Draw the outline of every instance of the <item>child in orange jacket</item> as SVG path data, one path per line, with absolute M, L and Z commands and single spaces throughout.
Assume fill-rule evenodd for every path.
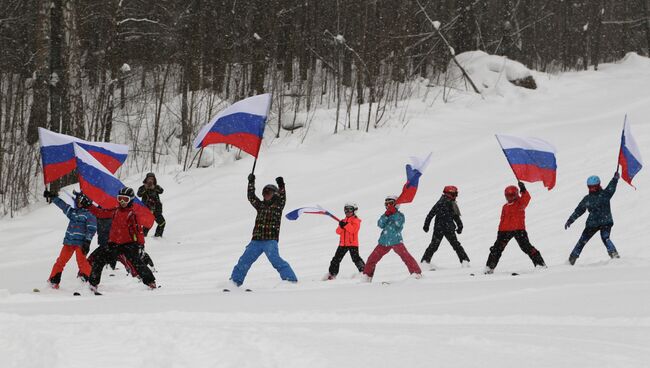
M 328 274 L 323 278 L 326 280 L 331 280 L 335 279 L 339 271 L 340 264 L 345 255 L 349 252 L 351 257 L 359 272 L 363 272 L 365 264 L 358 251 L 359 244 L 358 237 L 361 221 L 355 214 L 359 207 L 353 203 L 346 203 L 344 209 L 346 218 L 340 221 L 338 226 L 336 232 L 340 237 L 339 245 L 334 256 L 331 261 Z

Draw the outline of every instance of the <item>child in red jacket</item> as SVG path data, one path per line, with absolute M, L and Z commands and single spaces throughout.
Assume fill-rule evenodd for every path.
M 524 184 L 519 182 L 519 189 L 514 186 L 510 186 L 505 189 L 505 195 L 507 203 L 503 206 L 497 239 L 495 243 L 490 249 L 490 253 L 486 265 L 485 274 L 492 274 L 498 263 L 502 253 L 510 240 L 514 237 L 522 251 L 528 255 L 535 266 L 546 267 L 543 258 L 537 249 L 531 245 L 526 229 L 525 220 L 525 210 L 530 202 L 531 197 Z
M 359 272 L 363 272 L 365 264 L 359 253 L 359 249 L 358 234 L 360 229 L 361 221 L 356 215 L 358 208 L 357 204 L 347 203 L 344 208 L 346 218 L 340 221 L 338 226 L 336 232 L 340 237 L 339 245 L 334 256 L 331 261 L 328 274 L 323 278 L 326 280 L 331 280 L 335 279 L 339 271 L 340 264 L 345 255 L 349 252 L 351 257 Z

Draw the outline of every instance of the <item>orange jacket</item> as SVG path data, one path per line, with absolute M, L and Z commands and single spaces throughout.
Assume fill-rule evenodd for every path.
M 345 218 L 343 221 L 347 222 L 344 228 L 337 226 L 336 233 L 340 235 L 340 239 L 339 246 L 355 247 L 359 246 L 358 236 L 360 228 L 361 223 L 361 219 L 355 216 Z

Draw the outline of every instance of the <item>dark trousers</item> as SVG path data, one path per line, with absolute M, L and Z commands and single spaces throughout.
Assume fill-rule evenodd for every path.
M 577 258 L 579 257 L 584 247 L 587 243 L 596 233 L 600 231 L 601 239 L 610 255 L 617 251 L 613 243 L 610 239 L 611 230 L 612 226 L 602 226 L 600 227 L 589 227 L 585 228 L 578 242 L 571 253 L 571 257 Z
M 459 242 L 455 233 L 453 230 L 449 231 L 435 230 L 434 231 L 431 242 L 425 251 L 422 257 L 421 262 L 425 262 L 430 263 L 433 255 L 438 249 L 442 241 L 443 237 L 446 238 L 456 253 L 461 263 L 465 261 L 469 262 L 470 261 L 464 249 Z
M 155 220 L 157 224 L 155 232 L 154 237 L 161 237 L 163 234 L 165 227 L 166 223 L 165 219 L 162 214 L 162 210 L 155 210 L 157 211 L 153 211 L 154 217 L 155 215 Z M 146 237 L 148 233 L 150 229 L 150 228 L 143 228 L 143 232 Z
M 140 276 L 143 283 L 147 285 L 155 281 L 152 271 L 144 263 L 141 258 L 141 247 L 135 243 L 127 243 L 129 244 L 113 245 L 98 248 L 95 254 L 92 265 L 92 269 L 89 280 L 91 285 L 96 286 L 101 282 L 101 276 L 104 266 L 121 255 L 127 259 Z
M 523 230 L 499 232 L 495 244 L 490 249 L 490 253 L 487 261 L 486 266 L 492 269 L 496 268 L 502 253 L 510 240 L 514 237 L 522 251 L 528 255 L 535 266 L 543 266 L 545 263 L 539 251 L 534 247 L 531 244 L 528 237 L 527 231 Z
M 330 275 L 336 276 L 339 272 L 339 267 L 342 260 L 348 252 L 349 252 L 353 262 L 359 271 L 359 272 L 363 272 L 365 264 L 362 258 L 360 257 L 358 247 L 354 246 L 339 246 L 336 251 L 335 254 L 330 263 L 329 270 Z

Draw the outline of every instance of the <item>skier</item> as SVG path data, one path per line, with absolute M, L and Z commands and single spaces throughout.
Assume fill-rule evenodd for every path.
M 615 193 L 620 175 L 617 171 L 606 188 L 602 190 L 600 178 L 597 176 L 592 176 L 588 178 L 587 182 L 589 194 L 584 197 L 568 220 L 565 225 L 565 229 L 569 228 L 573 222 L 581 216 L 587 211 L 589 211 L 589 215 L 587 219 L 585 228 L 578 242 L 571 253 L 568 262 L 573 266 L 587 243 L 597 232 L 600 232 L 601 238 L 607 250 L 609 255 L 612 259 L 620 257 L 613 243 L 610 239 L 611 230 L 614 224 L 610 204 L 611 199 Z
M 281 279 L 294 283 L 298 281 L 296 276 L 290 265 L 279 254 L 278 244 L 282 214 L 286 201 L 285 183 L 282 177 L 275 178 L 277 185 L 267 184 L 262 191 L 263 201 L 255 195 L 255 175 L 251 173 L 248 177 L 247 197 L 249 201 L 257 212 L 254 228 L 251 241 L 246 247 L 244 252 L 233 269 L 230 279 L 236 288 L 242 285 L 250 268 L 263 252 L 274 268 L 279 272 Z
M 50 276 L 48 280 L 52 288 L 58 289 L 61 280 L 61 276 L 65 266 L 74 253 L 79 270 L 78 276 L 85 282 L 87 281 L 91 271 L 91 268 L 85 256 L 84 249 L 88 249 L 96 230 L 96 218 L 91 214 L 87 208 L 93 203 L 88 197 L 81 192 L 74 192 L 76 209 L 70 206 L 58 197 L 56 193 L 45 190 L 44 197 L 52 202 L 63 211 L 63 213 L 70 219 L 63 242 L 63 246 L 57 259 L 52 269 Z
M 144 235 L 141 227 L 137 222 L 136 215 L 133 209 L 133 201 L 135 194 L 132 188 L 125 187 L 119 190 L 117 197 L 119 207 L 108 209 L 92 206 L 88 209 L 98 218 L 112 218 L 112 222 L 109 235 L 109 243 L 107 247 L 100 247 L 95 255 L 89 280 L 92 290 L 96 292 L 98 284 L 100 283 L 102 271 L 105 265 L 121 255 L 124 256 L 137 272 L 143 283 L 152 289 L 156 289 L 155 278 L 151 271 L 142 260 L 144 252 Z
M 328 274 L 325 276 L 325 280 L 331 280 L 335 279 L 339 271 L 340 264 L 345 255 L 349 252 L 352 259 L 359 272 L 363 272 L 365 264 L 362 258 L 360 257 L 358 248 L 359 246 L 358 236 L 361 224 L 361 220 L 355 215 L 359 207 L 353 203 L 347 203 L 344 207 L 346 218 L 340 221 L 335 231 L 340 237 L 339 245 L 334 256 L 331 261 Z
M 453 186 L 446 186 L 443 190 L 443 194 L 436 204 L 432 208 L 426 218 L 423 229 L 425 232 L 429 232 L 431 220 L 435 217 L 434 229 L 431 242 L 422 257 L 421 263 L 426 267 L 431 268 L 431 259 L 433 255 L 438 249 L 444 236 L 447 239 L 456 253 L 463 267 L 469 267 L 469 259 L 464 249 L 461 244 L 457 239 L 456 234 L 461 234 L 463 229 L 463 224 L 460 217 L 460 211 L 457 205 L 456 200 L 458 193 L 457 187 Z
M 505 195 L 507 202 L 502 209 L 501 218 L 496 242 L 490 249 L 490 253 L 486 265 L 485 274 L 492 274 L 499 261 L 502 253 L 510 240 L 514 237 L 522 251 L 528 255 L 533 263 L 535 267 L 546 267 L 545 263 L 540 253 L 535 247 L 531 245 L 526 229 L 525 220 L 525 210 L 531 199 L 531 197 L 523 182 L 518 182 L 519 189 L 514 186 L 510 186 L 505 189 Z
M 421 270 L 417 262 L 408 251 L 404 244 L 401 232 L 404 226 L 405 221 L 405 217 L 399 210 L 399 206 L 396 202 L 397 196 L 388 196 L 385 200 L 385 205 L 386 211 L 378 220 L 378 227 L 382 229 L 378 244 L 368 258 L 363 273 L 365 277 L 364 281 L 371 282 L 374 274 L 377 263 L 391 250 L 398 254 L 407 267 L 411 275 L 417 279 L 421 278 Z
M 151 210 L 154 215 L 157 225 L 154 237 L 161 237 L 165 228 L 166 222 L 162 214 L 162 203 L 160 199 L 160 195 L 165 190 L 157 184 L 157 180 L 154 173 L 148 173 L 143 181 L 143 185 L 139 187 L 137 194 L 145 205 Z M 143 231 L 146 237 L 150 229 L 145 227 Z

